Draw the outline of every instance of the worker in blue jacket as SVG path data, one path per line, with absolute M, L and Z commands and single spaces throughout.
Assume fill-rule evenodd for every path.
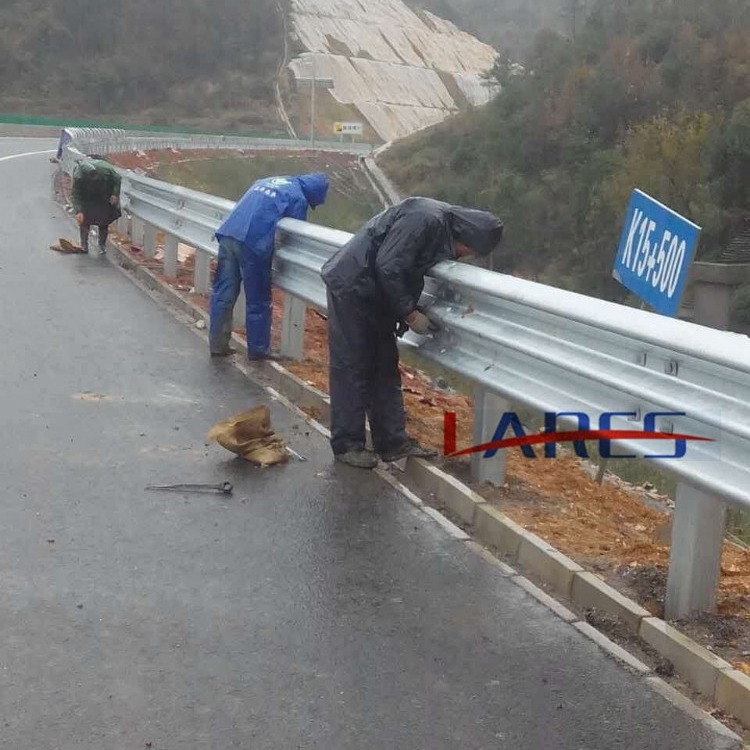
M 329 185 L 328 176 L 322 172 L 298 176 L 285 176 L 265 178 L 254 182 L 216 232 L 219 243 L 218 263 L 214 279 L 210 304 L 209 344 L 211 356 L 225 356 L 234 352 L 230 345 L 233 309 L 243 282 L 246 298 L 246 332 L 248 357 L 252 360 L 270 359 L 275 357 L 270 350 L 271 314 L 271 270 L 277 224 L 284 216 L 306 221 L 308 208 L 314 208 L 325 201 Z

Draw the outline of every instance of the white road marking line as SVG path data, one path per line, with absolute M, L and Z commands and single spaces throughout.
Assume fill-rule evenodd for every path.
M 56 149 L 47 150 L 30 152 L 0 157 L 0 162 L 29 156 L 56 153 Z

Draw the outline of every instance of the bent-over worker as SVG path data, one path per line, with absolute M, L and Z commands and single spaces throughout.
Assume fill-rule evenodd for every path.
M 322 267 L 322 276 L 327 287 L 329 350 L 329 386 L 331 417 L 331 444 L 336 460 L 361 468 L 373 468 L 377 463 L 377 453 L 383 461 L 395 461 L 407 456 L 430 457 L 436 454 L 407 435 L 395 329 L 407 326 L 419 334 L 429 334 L 435 326 L 417 307 L 423 288 L 425 272 L 440 261 L 489 254 L 500 244 L 503 230 L 503 223 L 490 212 L 464 208 L 427 198 L 413 196 L 373 217 Z M 374 452 L 365 449 L 365 416 L 370 422 Z
M 98 226 L 98 241 L 100 254 L 105 254 L 109 225 L 121 216 L 119 205 L 120 197 L 121 179 L 115 168 L 104 160 L 94 158 L 79 162 L 74 169 L 71 197 L 71 201 L 80 230 L 81 249 L 86 254 L 89 250 L 89 237 L 91 224 Z

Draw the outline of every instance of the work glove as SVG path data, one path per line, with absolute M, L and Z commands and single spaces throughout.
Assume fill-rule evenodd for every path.
M 83 224 L 84 220 L 84 213 L 80 212 L 76 214 L 75 219 L 78 225 L 80 226 Z
M 428 335 L 436 332 L 440 329 L 436 324 L 429 319 L 425 314 L 418 310 L 415 310 L 405 318 L 405 323 L 416 333 L 422 335 Z
M 118 196 L 114 195 L 112 195 L 109 200 L 110 205 L 114 207 L 118 206 L 119 200 Z

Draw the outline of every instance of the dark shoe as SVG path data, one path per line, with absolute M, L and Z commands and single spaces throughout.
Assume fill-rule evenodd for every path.
M 256 353 L 252 352 L 248 352 L 248 359 L 251 361 L 265 361 L 263 360 L 280 361 L 287 359 L 277 350 L 270 350 L 269 352 L 261 354 Z
M 379 453 L 381 459 L 385 462 L 394 462 L 410 456 L 418 458 L 432 458 L 438 455 L 436 450 L 422 445 L 412 438 L 410 438 L 398 448 Z
M 101 255 L 105 255 L 106 253 L 106 246 L 101 246 L 100 244 L 99 249 L 99 254 Z
M 372 469 L 376 467 L 378 462 L 377 457 L 371 451 L 365 450 L 354 450 L 340 454 L 335 454 L 335 460 L 353 467 L 365 469 Z
M 232 347 L 226 347 L 228 348 L 218 351 L 211 351 L 210 353 L 211 357 L 225 357 L 230 356 L 236 353 L 236 349 Z

